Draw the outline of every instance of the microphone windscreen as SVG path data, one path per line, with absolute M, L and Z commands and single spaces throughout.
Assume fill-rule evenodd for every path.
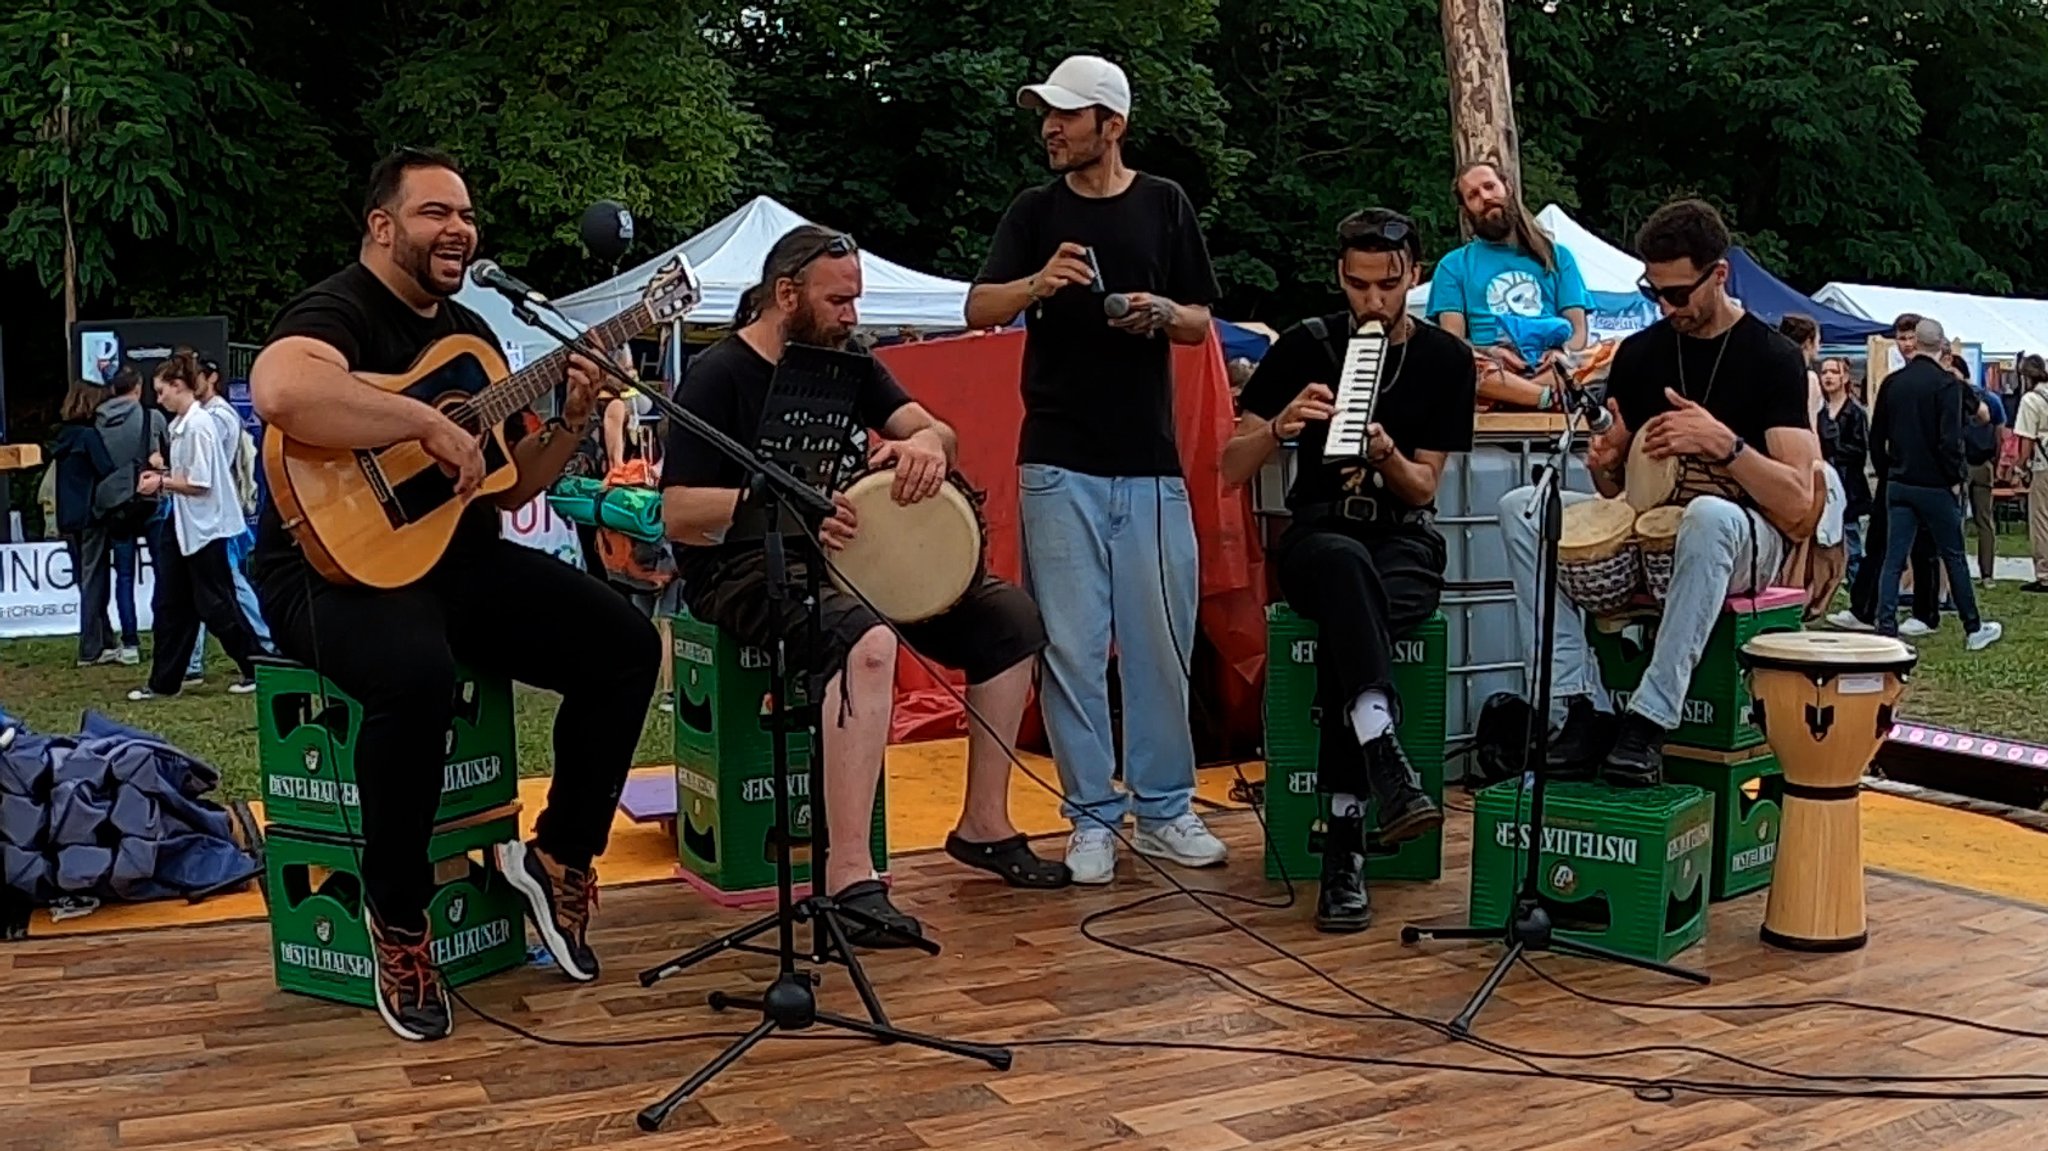
M 1104 310 L 1106 315 L 1111 318 L 1121 318 L 1130 312 L 1131 306 L 1128 296 L 1121 293 L 1111 293 L 1104 298 Z
M 634 226 L 631 214 L 624 206 L 614 201 L 602 200 L 590 206 L 583 215 L 579 231 L 582 242 L 593 255 L 606 262 L 615 262 L 630 249 L 634 236 Z

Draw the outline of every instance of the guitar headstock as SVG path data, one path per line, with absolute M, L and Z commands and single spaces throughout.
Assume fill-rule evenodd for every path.
M 680 254 L 672 256 L 655 271 L 643 292 L 642 300 L 657 323 L 681 319 L 702 299 L 701 289 L 692 270 Z

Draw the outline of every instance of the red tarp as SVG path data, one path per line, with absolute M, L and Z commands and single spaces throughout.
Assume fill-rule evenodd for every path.
M 1196 685 L 1231 731 L 1256 733 L 1261 722 L 1259 693 L 1265 654 L 1263 560 L 1246 490 L 1226 490 L 1218 466 L 1235 418 L 1220 346 L 1213 334 L 1202 346 L 1175 346 L 1174 359 L 1178 437 L 1200 549 L 1201 633 L 1218 656 L 1213 682 Z M 992 573 L 1022 583 L 1021 544 L 1015 459 L 1023 411 L 1019 385 L 1024 333 L 1008 331 L 878 347 L 877 353 L 912 396 L 958 432 L 960 471 L 984 493 Z M 956 737 L 968 730 L 964 712 L 912 656 L 899 655 L 892 743 Z M 1035 704 L 1020 742 L 1035 743 Z

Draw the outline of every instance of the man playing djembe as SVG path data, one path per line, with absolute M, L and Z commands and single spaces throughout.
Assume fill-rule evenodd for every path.
M 1561 592 L 1556 603 L 1549 765 L 1554 779 L 1589 775 L 1597 759 L 1600 775 L 1617 786 L 1652 786 L 1661 782 L 1665 734 L 1678 726 L 1688 685 L 1726 598 L 1770 586 L 1789 553 L 1787 541 L 1809 538 L 1819 515 L 1814 473 L 1820 450 L 1808 416 L 1806 367 L 1801 349 L 1730 298 L 1727 291 L 1729 235 L 1716 210 L 1700 200 L 1667 203 L 1644 224 L 1636 243 L 1647 270 L 1641 288 L 1659 304 L 1663 319 L 1623 341 L 1611 362 L 1607 405 L 1614 424 L 1593 439 L 1586 459 L 1602 496 L 1622 495 L 1625 463 L 1638 436 L 1649 460 L 1678 460 L 1674 502 L 1685 503 L 1675 542 L 1672 578 L 1648 669 L 1620 719 L 1613 744 L 1601 760 L 1599 715 L 1612 709 L 1588 646 L 1584 616 Z M 1509 492 L 1499 503 L 1504 544 L 1517 596 L 1522 639 L 1533 651 L 1537 621 L 1541 508 L 1530 509 L 1532 487 Z M 1565 505 L 1593 497 L 1567 491 Z
M 1348 309 L 1296 325 L 1280 336 L 1240 394 L 1241 418 L 1221 462 L 1226 482 L 1242 485 L 1284 441 L 1297 441 L 1301 466 L 1286 498 L 1294 522 L 1278 546 L 1279 580 L 1290 606 L 1320 627 L 1316 664 L 1323 721 L 1318 789 L 1331 794 L 1332 817 L 1325 840 L 1317 923 L 1322 931 L 1360 931 L 1371 922 L 1364 873 L 1365 794 L 1377 805 L 1380 840 L 1388 846 L 1414 838 L 1441 824 L 1442 812 L 1420 786 L 1395 734 L 1401 704 L 1392 682 L 1393 640 L 1424 622 L 1438 607 L 1446 561 L 1445 542 L 1433 525 L 1434 494 L 1448 453 L 1470 450 L 1476 374 L 1471 350 L 1456 337 L 1405 314 L 1405 296 L 1415 283 L 1422 255 L 1418 233 L 1405 216 L 1370 208 L 1340 223 L 1337 271 Z M 1365 458 L 1324 459 L 1324 451 L 1347 343 L 1354 329 L 1376 321 L 1387 336 Z

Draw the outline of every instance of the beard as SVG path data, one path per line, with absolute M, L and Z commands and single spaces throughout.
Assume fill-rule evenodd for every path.
M 1508 208 L 1492 208 L 1480 216 L 1470 219 L 1473 233 L 1486 240 L 1497 243 L 1505 241 L 1513 232 L 1513 222 Z
M 823 318 L 815 308 L 805 305 L 789 318 L 785 333 L 785 341 L 832 349 L 844 349 L 848 344 L 852 333 Z
M 436 243 L 423 245 L 415 243 L 401 233 L 394 241 L 392 256 L 394 262 L 415 280 L 423 292 L 440 297 L 451 297 L 461 289 L 463 272 L 458 268 L 452 283 L 442 281 L 435 265 L 435 252 L 437 248 L 454 246 Z M 469 252 L 466 248 L 462 251 L 461 266 L 467 268 Z
M 1070 140 L 1066 143 L 1063 155 L 1057 158 L 1048 155 L 1049 167 L 1054 174 L 1061 175 L 1088 169 L 1100 162 L 1107 153 L 1098 138 L 1091 147 L 1078 147 Z

